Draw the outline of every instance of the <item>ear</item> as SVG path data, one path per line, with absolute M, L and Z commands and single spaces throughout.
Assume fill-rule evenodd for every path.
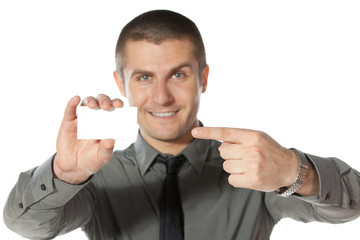
M 206 91 L 207 87 L 208 79 L 209 71 L 209 67 L 207 64 L 203 71 L 202 76 L 202 93 L 204 93 Z
M 125 98 L 126 96 L 126 92 L 124 87 L 124 83 L 123 80 L 115 70 L 113 74 L 113 75 L 117 85 L 121 93 Z

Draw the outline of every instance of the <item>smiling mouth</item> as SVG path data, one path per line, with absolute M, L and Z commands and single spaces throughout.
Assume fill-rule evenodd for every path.
M 150 112 L 153 116 L 160 117 L 169 117 L 174 115 L 175 113 L 176 115 L 176 111 L 172 111 L 174 112 L 163 112 L 159 113 L 155 112 Z

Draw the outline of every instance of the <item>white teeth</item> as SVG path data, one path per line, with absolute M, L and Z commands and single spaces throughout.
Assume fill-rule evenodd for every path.
M 175 114 L 177 112 L 169 112 L 159 113 L 151 112 L 152 115 L 159 117 L 169 117 Z

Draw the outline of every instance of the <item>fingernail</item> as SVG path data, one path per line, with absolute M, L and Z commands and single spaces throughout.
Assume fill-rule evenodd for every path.
M 192 131 L 193 136 L 198 136 L 200 134 L 200 130 L 198 128 L 194 128 Z

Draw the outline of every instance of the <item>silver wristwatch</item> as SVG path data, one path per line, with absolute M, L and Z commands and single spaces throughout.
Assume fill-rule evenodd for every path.
M 305 179 L 306 174 L 308 169 L 308 161 L 305 155 L 305 154 L 302 153 L 293 148 L 290 150 L 294 151 L 300 163 L 299 170 L 298 168 L 297 176 L 295 181 L 289 188 L 285 187 L 280 188 L 277 190 L 276 191 L 279 196 L 284 197 L 288 197 L 296 192 L 302 185 Z

